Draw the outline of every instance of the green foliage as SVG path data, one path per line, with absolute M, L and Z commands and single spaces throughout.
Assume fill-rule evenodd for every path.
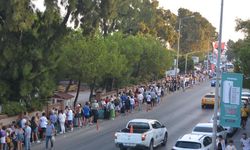
M 178 17 L 179 21 L 176 25 L 177 30 L 178 29 L 180 18 L 181 20 L 181 28 L 180 47 L 180 51 L 186 53 L 192 51 L 197 51 L 204 50 L 204 52 L 205 52 L 210 49 L 210 44 L 211 42 L 216 40 L 217 36 L 216 30 L 215 29 L 212 25 L 206 18 L 202 17 L 200 13 L 196 12 L 192 12 L 186 9 L 180 8 L 178 12 Z M 194 16 L 195 17 L 187 18 L 190 16 Z M 177 47 L 177 42 L 176 45 Z
M 23 104 L 18 103 L 20 102 L 6 102 L 8 103 L 4 103 L 2 106 L 3 110 L 3 114 L 7 114 L 8 116 L 12 116 L 17 115 L 23 112 L 27 111 L 25 105 Z
M 26 108 L 23 110 L 29 110 L 41 108 L 56 88 L 57 82 L 61 80 L 76 80 L 88 84 L 91 88 L 100 87 L 114 89 L 131 83 L 135 83 L 143 81 L 157 79 L 164 76 L 164 71 L 171 67 L 173 60 L 173 54 L 165 48 L 167 42 L 173 46 L 177 39 L 177 33 L 175 29 L 177 16 L 169 11 L 158 7 L 158 1 L 156 0 L 93 0 L 62 0 L 60 2 L 66 14 L 61 14 L 62 9 L 58 4 L 58 0 L 45 0 L 43 4 L 47 7 L 44 11 L 38 10 L 33 5 L 31 0 L 0 0 L 0 103 L 6 103 L 6 108 L 9 108 L 10 103 L 17 107 L 17 103 L 21 100 L 24 104 L 21 108 Z M 213 31 L 210 25 L 201 16 L 197 15 L 202 20 L 195 23 L 202 24 L 202 39 L 208 40 L 204 35 L 212 35 Z M 73 31 L 72 28 L 67 27 L 67 22 L 73 22 L 75 27 L 79 27 L 79 31 Z M 20 112 L 20 110 L 11 110 L 15 112 Z
M 185 73 L 185 66 L 186 58 L 184 57 L 180 57 L 179 60 L 179 66 L 178 64 L 181 73 Z M 194 70 L 194 63 L 192 59 L 192 57 L 188 57 L 187 60 L 187 73 L 193 70 Z
M 227 46 L 228 50 L 227 50 L 225 55 L 227 56 L 227 60 L 229 61 L 233 61 L 235 58 L 235 53 L 233 49 L 234 43 L 235 45 L 234 41 L 230 40 L 227 42 Z
M 235 60 L 234 63 L 234 71 L 236 72 L 243 73 L 244 75 L 244 80 L 243 84 L 245 88 L 249 88 L 250 84 L 249 86 L 250 69 L 249 67 L 250 65 L 250 50 L 249 52 L 250 46 L 250 20 L 246 20 L 244 21 L 240 19 L 236 20 L 237 25 L 236 27 L 236 31 L 240 31 L 244 32 L 246 36 L 245 39 L 241 39 L 236 42 L 229 41 L 228 48 L 230 51 L 230 53 L 227 53 L 229 57 L 230 58 Z M 230 56 L 231 55 L 233 56 Z

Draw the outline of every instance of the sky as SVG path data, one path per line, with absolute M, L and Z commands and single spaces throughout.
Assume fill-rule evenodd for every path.
M 177 14 L 179 8 L 184 8 L 189 9 L 189 10 L 194 12 L 198 12 L 210 22 L 216 29 L 218 33 L 219 30 L 220 16 L 221 0 L 158 0 L 161 7 L 163 7 L 166 9 L 170 9 L 173 13 Z M 240 32 L 236 32 L 235 29 L 236 24 L 235 19 L 238 18 L 245 20 L 250 19 L 250 10 L 249 8 L 250 4 L 250 0 L 224 0 L 223 22 L 222 35 L 222 41 L 226 42 L 230 39 L 236 41 L 240 38 L 244 38 L 244 34 Z
M 166 9 L 170 9 L 173 13 L 177 14 L 179 8 L 184 8 L 189 9 L 189 10 L 194 12 L 198 12 L 210 22 L 217 29 L 217 33 L 219 30 L 220 12 L 221 0 L 158 0 L 161 7 L 163 7 Z M 224 0 L 224 8 L 222 38 L 222 42 L 226 42 L 230 39 L 236 41 L 240 38 L 244 38 L 244 34 L 240 32 L 236 32 L 235 29 L 236 24 L 235 19 L 238 18 L 245 20 L 250 19 L 250 10 L 249 8 L 250 4 L 250 0 Z M 45 0 L 32 0 L 35 4 L 38 9 L 43 10 L 45 9 L 43 2 Z

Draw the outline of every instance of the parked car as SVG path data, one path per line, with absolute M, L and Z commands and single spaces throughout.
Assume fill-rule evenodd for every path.
M 228 138 L 229 137 L 231 137 L 236 133 L 237 129 L 238 128 L 230 127 L 224 127 L 224 126 L 222 127 L 226 130 Z M 218 111 L 217 116 L 217 123 L 219 126 L 220 122 L 220 114 Z M 214 115 L 213 115 L 210 120 L 210 121 L 208 122 L 213 123 L 214 117 Z
M 159 122 L 160 121 L 149 119 L 135 119 L 128 122 L 125 128 L 115 133 L 115 142 L 116 146 L 120 148 L 121 150 L 125 150 L 128 148 L 145 148 L 151 150 L 160 145 L 166 145 L 168 136 L 168 132 L 166 127 Z
M 199 123 L 193 128 L 192 133 L 197 134 L 201 134 L 205 135 L 212 136 L 213 132 L 213 123 Z M 225 129 L 220 125 L 217 125 L 217 136 L 221 135 L 224 139 L 227 139 L 227 133 Z
M 211 150 L 212 148 L 212 138 L 209 136 L 201 134 L 194 134 L 190 133 L 192 134 L 187 134 L 179 138 L 176 143 L 172 149 L 173 150 Z
M 249 98 L 246 96 L 241 96 L 241 100 L 242 106 L 244 105 L 248 105 L 249 103 Z

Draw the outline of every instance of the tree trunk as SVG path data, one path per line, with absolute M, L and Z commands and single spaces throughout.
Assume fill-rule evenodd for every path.
M 74 102 L 74 108 L 75 108 L 78 98 L 80 90 L 81 82 L 79 79 L 77 87 L 77 91 L 76 96 Z
M 69 91 L 70 87 L 72 84 L 73 80 L 71 78 L 66 88 L 65 89 L 64 93 L 67 93 Z
M 90 90 L 89 101 L 91 101 L 91 99 L 93 96 L 94 86 L 90 86 Z
M 96 81 L 94 80 L 92 84 L 90 84 L 90 90 L 89 101 L 91 101 L 92 96 L 93 98 L 93 93 L 95 86 Z
M 114 89 L 115 81 L 114 77 L 113 79 L 112 77 L 111 90 L 112 91 Z

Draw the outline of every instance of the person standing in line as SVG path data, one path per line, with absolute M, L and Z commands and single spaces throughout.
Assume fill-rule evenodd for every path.
M 37 125 L 37 131 L 34 136 L 35 136 L 35 137 L 37 141 L 35 142 L 40 143 L 39 136 L 38 137 L 39 129 L 38 131 L 40 117 L 38 112 L 37 114 L 36 112 L 35 117 L 35 122 Z
M 89 124 L 90 120 L 90 111 L 91 111 L 89 106 L 89 102 L 86 102 L 82 109 L 83 109 L 82 112 L 83 110 L 84 117 L 84 121 L 83 125 L 86 126 Z
M 151 98 L 150 91 L 146 97 L 147 105 L 147 111 L 149 111 L 150 110 L 152 106 L 151 105 L 152 101 L 151 103 Z
M 233 140 L 231 139 L 230 138 L 229 143 L 226 148 L 226 150 L 237 150 L 234 144 L 233 145 Z
M 20 127 L 22 126 L 17 126 L 18 129 L 16 134 L 17 146 L 17 150 L 22 150 L 23 149 L 23 145 L 22 145 L 24 141 L 24 133 L 23 128 Z
M 0 135 L 1 139 L 0 137 L 1 143 L 1 148 L 0 146 L 1 150 L 6 150 L 7 149 L 6 138 L 7 137 L 6 128 L 5 126 L 1 127 L 0 128 L 0 133 L 1 137 Z
M 135 105 L 135 100 L 133 94 L 130 98 L 130 112 L 132 113 L 134 109 Z
M 39 124 L 36 119 L 36 116 L 33 116 L 31 119 L 31 126 L 30 126 L 32 130 L 32 137 L 31 135 L 32 139 L 33 144 L 36 140 L 37 143 L 41 142 L 38 140 L 38 128 Z
M 248 138 L 246 133 L 243 133 L 242 136 L 242 138 L 240 139 L 242 150 L 250 150 L 250 138 Z
M 139 111 L 142 111 L 142 106 L 144 97 L 142 93 L 143 92 L 139 92 L 139 94 L 137 96 L 139 108 Z
M 44 135 L 46 131 L 47 121 L 48 121 L 45 115 L 45 111 L 44 113 L 43 111 L 42 116 L 40 119 L 40 124 L 39 125 L 42 131 L 41 134 L 42 140 L 46 139 L 45 138 L 45 135 Z
M 130 95 L 129 97 L 127 93 L 125 103 L 125 114 L 127 115 L 130 111 L 129 112 L 130 108 Z
M 54 144 L 54 140 L 52 139 L 55 137 L 53 137 L 55 133 L 55 128 L 53 124 L 49 121 L 48 122 L 48 123 L 46 127 L 46 150 L 48 150 L 48 144 L 50 140 L 51 145 L 51 149 L 53 149 Z
M 31 127 L 30 127 L 28 122 L 26 122 L 24 132 L 25 138 L 24 142 L 25 140 L 25 150 L 30 150 L 31 146 L 30 142 L 31 138 Z
M 74 115 L 73 117 L 73 112 L 71 108 L 69 108 L 67 116 L 68 116 L 68 123 L 71 133 L 73 130 L 73 119 Z
M 115 108 L 114 101 L 110 101 L 108 104 L 108 108 L 110 111 L 110 119 L 113 120 L 114 120 L 115 116 Z
M 63 111 L 62 109 L 60 112 L 59 110 L 59 116 L 58 117 L 60 125 L 60 130 L 61 128 L 60 134 L 64 134 L 65 132 L 65 126 L 66 116 L 64 112 Z
M 157 98 L 157 102 L 158 104 L 161 100 L 162 88 L 159 84 L 156 88 Z

